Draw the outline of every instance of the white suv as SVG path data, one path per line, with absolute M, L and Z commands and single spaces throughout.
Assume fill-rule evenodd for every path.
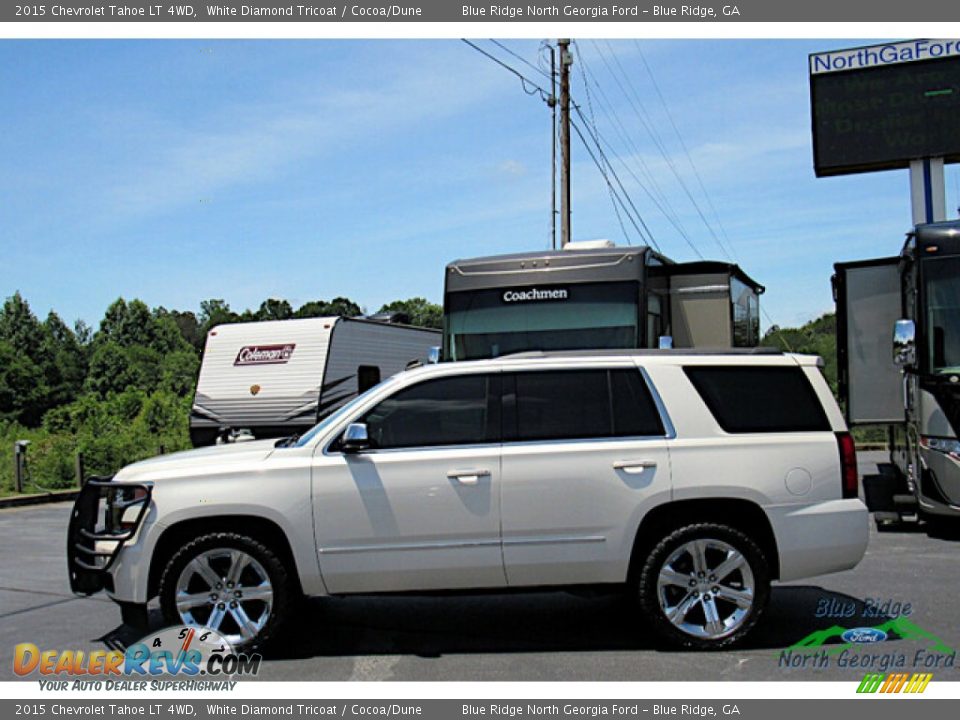
M 146 603 L 157 595 L 167 622 L 209 626 L 242 647 L 257 647 L 276 634 L 300 597 L 394 592 L 606 585 L 625 587 L 658 633 L 682 647 L 717 648 L 740 640 L 756 624 L 768 599 L 770 583 L 849 569 L 861 560 L 868 541 L 867 511 L 858 497 L 854 445 L 815 358 L 755 350 L 717 353 L 666 351 L 530 353 L 492 360 L 433 365 L 406 371 L 376 386 L 299 438 L 241 443 L 162 456 L 126 467 L 111 479 L 88 480 L 73 512 L 68 549 L 72 587 L 82 594 L 104 589 L 123 607 L 125 620 L 146 619 Z

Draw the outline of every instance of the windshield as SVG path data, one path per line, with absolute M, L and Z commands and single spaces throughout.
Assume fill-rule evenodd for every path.
M 311 443 L 311 441 L 346 416 L 365 399 L 367 395 L 385 385 L 394 383 L 399 376 L 395 375 L 369 389 L 352 400 L 324 419 L 304 434 L 298 440 L 292 447 L 303 447 Z
M 589 348 L 630 348 L 638 346 L 638 312 L 639 288 L 636 282 L 568 285 L 563 287 L 541 286 L 534 288 L 507 288 L 451 293 L 447 298 L 448 311 L 445 324 L 445 355 L 448 360 L 463 360 L 496 357 L 516 352 L 535 350 L 567 350 Z
M 927 362 L 931 372 L 938 373 L 953 373 L 960 372 L 960 257 L 924 258 L 923 271 L 925 287 Z

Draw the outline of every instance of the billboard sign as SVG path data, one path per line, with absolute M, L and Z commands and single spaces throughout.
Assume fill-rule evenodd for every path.
M 817 177 L 908 167 L 911 160 L 940 156 L 947 162 L 960 162 L 960 40 L 913 40 L 844 50 L 810 54 L 809 58 L 814 164 Z

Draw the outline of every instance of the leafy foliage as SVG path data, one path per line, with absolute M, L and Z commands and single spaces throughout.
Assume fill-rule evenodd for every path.
M 306 302 L 295 311 L 287 300 L 266 299 L 255 311 L 234 312 L 223 298 L 201 301 L 198 313 L 149 307 L 140 300 L 119 298 L 109 306 L 95 331 L 80 320 L 72 329 L 53 311 L 41 322 L 18 291 L 0 307 L 0 495 L 13 491 L 13 442 L 29 439 L 28 461 L 33 483 L 24 489 L 29 492 L 74 486 L 76 453 L 82 452 L 86 474 L 112 474 L 124 465 L 166 451 L 189 448 L 189 413 L 206 335 L 215 326 L 235 322 L 330 316 L 362 316 L 362 307 L 346 297 Z M 408 312 L 414 322 L 438 328 L 442 314 L 439 307 L 419 297 L 383 306 Z
M 785 352 L 818 355 L 824 360 L 824 374 L 835 396 L 838 389 L 837 380 L 838 376 L 836 350 L 836 318 L 834 313 L 828 313 L 798 328 L 772 328 L 763 336 L 760 345 L 778 348 Z
M 443 308 L 437 304 L 431 303 L 420 296 L 406 300 L 399 300 L 383 305 L 379 312 L 404 312 L 410 317 L 410 324 L 417 326 L 438 329 L 442 329 L 443 313 Z

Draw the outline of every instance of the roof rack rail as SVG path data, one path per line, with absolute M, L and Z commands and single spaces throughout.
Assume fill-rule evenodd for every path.
M 749 348 L 683 348 L 661 349 L 639 349 L 635 348 L 619 349 L 597 349 L 555 350 L 545 351 L 539 350 L 519 352 L 501 356 L 497 359 L 520 358 L 579 357 L 612 356 L 628 356 L 685 355 L 702 356 L 725 355 L 784 355 L 783 351 L 774 347 L 761 346 Z

